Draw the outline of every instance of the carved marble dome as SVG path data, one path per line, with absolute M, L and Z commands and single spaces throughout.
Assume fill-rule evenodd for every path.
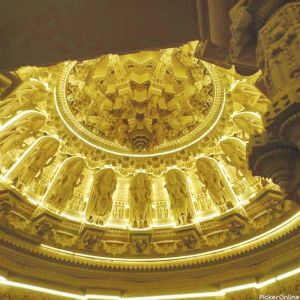
M 74 254 L 68 258 L 72 261 L 78 256 L 84 264 L 91 264 L 89 255 L 96 259 L 93 264 L 104 264 L 114 268 L 116 261 L 119 268 L 151 268 L 151 262 L 166 267 L 191 260 L 196 263 L 223 258 L 263 245 L 268 240 L 276 239 L 279 232 L 270 230 L 291 217 L 290 211 L 294 204 L 284 199 L 278 186 L 270 180 L 254 177 L 248 169 L 246 149 L 250 137 L 263 131 L 262 116 L 270 101 L 253 86 L 259 74 L 248 77 L 237 75 L 234 70 L 227 70 L 197 59 L 194 54 L 198 44 L 192 41 L 182 47 L 122 55 L 110 54 L 91 60 L 66 62 L 50 67 L 23 67 L 16 71 L 21 80 L 19 86 L 0 102 L 0 139 L 1 193 L 2 197 L 0 218 L 18 235 L 26 235 L 41 246 L 33 251 L 53 256 L 63 250 Z
M 71 62 L 66 64 L 61 75 L 57 91 L 57 107 L 64 122 L 80 139 L 98 149 L 115 154 L 131 156 L 155 156 L 178 151 L 187 147 L 205 137 L 216 124 L 222 112 L 224 104 L 224 90 L 220 72 L 213 66 L 200 61 L 194 57 L 195 44 L 190 44 L 178 49 L 167 49 L 159 51 L 146 51 L 121 56 L 115 55 L 106 55 L 97 59 L 79 62 Z
M 0 36 L 0 166 L 0 300 L 58 300 L 66 299 L 89 300 L 169 300 L 206 299 L 216 300 L 297 299 L 300 292 L 300 0 L 186 0 L 52 1 L 5 1 L 1 1 Z

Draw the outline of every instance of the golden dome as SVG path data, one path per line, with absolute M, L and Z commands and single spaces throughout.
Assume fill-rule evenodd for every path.
M 68 250 L 83 256 L 92 255 L 107 263 L 113 257 L 121 263 L 140 261 L 146 268 L 148 259 L 163 263 L 174 263 L 173 259 L 182 257 L 203 260 L 215 258 L 219 250 L 223 258 L 230 253 L 231 245 L 237 245 L 254 235 L 264 233 L 273 218 L 283 221 L 293 204 L 282 198 L 279 188 L 270 181 L 252 176 L 247 165 L 246 147 L 250 134 L 257 134 L 263 130 L 261 116 L 269 102 L 253 85 L 258 75 L 246 78 L 194 58 L 197 43 L 193 42 L 178 48 L 142 52 L 124 55 L 106 55 L 94 60 L 66 62 L 55 66 L 38 68 L 26 67 L 17 71 L 23 83 L 1 103 L 8 113 L 1 115 L 1 155 L 2 188 L 10 191 L 18 213 L 26 220 L 29 216 L 33 222 L 29 227 L 16 224 L 16 220 L 9 221 L 10 225 L 34 238 L 38 238 L 45 249 Z M 282 208 L 276 216 L 272 209 L 277 206 Z M 16 97 L 24 97 L 21 103 L 16 101 Z
M 299 31 L 300 1 L 263 0 L 259 1 L 173 1 L 99 1 L 95 3 L 73 3 L 57 9 L 56 5 L 19 4 L 20 20 L 11 18 L 12 4 L 5 8 L 2 23 L 9 25 L 1 34 L 4 42 L 0 74 L 0 300 L 112 299 L 116 300 L 207 299 L 240 300 L 274 297 L 286 298 L 299 293 L 300 176 Z M 42 17 L 47 8 L 51 19 Z

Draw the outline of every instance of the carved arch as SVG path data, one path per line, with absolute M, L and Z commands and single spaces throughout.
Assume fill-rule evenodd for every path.
M 6 175 L 5 178 L 11 181 L 15 181 L 16 185 L 20 188 L 20 186 L 24 187 L 31 184 L 33 180 L 37 180 L 41 178 L 43 169 L 52 163 L 55 155 L 59 147 L 59 142 L 56 138 L 49 136 L 44 136 L 36 140 L 21 156 L 10 169 Z
M 49 204 L 60 211 L 65 209 L 67 205 L 68 201 L 71 201 L 74 195 L 74 189 L 80 185 L 83 179 L 83 173 L 85 165 L 84 163 L 84 159 L 80 157 L 72 157 L 64 160 L 61 166 L 57 171 L 44 197 L 43 202 Z
M 46 97 L 46 88 L 41 82 L 37 81 L 27 81 L 21 83 L 18 87 L 9 94 L 4 100 L 0 101 L 0 119 L 7 119 L 13 117 L 18 111 L 25 110 L 34 109 L 38 103 L 42 100 L 43 97 Z
M 27 146 L 24 141 L 39 131 L 46 122 L 46 117 L 42 113 L 35 111 L 26 111 L 19 114 L 14 117 L 8 121 L 0 127 L 0 153 L 4 154 L 9 151 L 16 148 L 23 148 Z

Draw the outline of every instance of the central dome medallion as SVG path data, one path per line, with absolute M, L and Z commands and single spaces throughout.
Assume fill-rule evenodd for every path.
M 111 54 L 103 56 L 97 59 L 79 62 L 78 61 L 66 63 L 58 85 L 56 101 L 56 107 L 66 126 L 82 140 L 91 146 L 115 154 L 133 156 L 154 156 L 178 151 L 195 143 L 205 136 L 215 125 L 222 112 L 224 104 L 224 94 L 219 73 L 215 67 L 200 61 L 194 57 L 194 49 L 190 44 L 178 49 L 169 49 L 158 51 L 148 51 L 120 56 Z

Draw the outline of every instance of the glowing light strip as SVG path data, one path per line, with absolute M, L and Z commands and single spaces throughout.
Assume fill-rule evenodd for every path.
M 148 262 L 155 261 L 153 262 L 162 261 L 168 261 L 199 257 L 220 252 L 222 252 L 237 248 L 243 245 L 247 245 L 251 242 L 253 242 L 263 238 L 266 236 L 278 231 L 279 230 L 292 223 L 298 223 L 299 221 L 298 219 L 300 215 L 300 211 L 299 211 L 289 219 L 276 226 L 269 230 L 257 236 L 239 243 L 233 245 L 218 249 L 200 253 L 196 254 L 187 255 L 181 256 L 177 256 L 166 258 L 147 258 L 143 259 L 123 258 L 119 258 L 104 256 L 106 257 L 100 256 L 92 255 L 64 250 L 60 248 L 49 246 L 45 244 L 40 244 L 40 246 L 45 248 L 59 252 L 64 252 L 69 253 L 73 255 L 100 260 L 100 259 L 109 261 L 142 262 Z
M 224 296 L 229 293 L 248 289 L 252 288 L 259 289 L 277 282 L 300 273 L 300 267 L 295 269 L 264 281 L 259 283 L 252 282 L 245 284 L 222 289 L 220 291 L 212 292 L 205 292 L 185 294 L 169 295 L 151 296 L 122 298 L 122 299 L 133 300 L 158 300 L 163 299 L 167 300 L 178 299 L 183 299 L 202 298 Z
M 210 133 L 219 121 L 223 113 L 225 105 L 226 100 L 225 93 L 224 93 L 222 105 L 219 114 L 216 119 L 214 123 L 210 126 L 208 130 L 198 137 L 198 138 L 187 144 L 182 146 L 175 149 L 157 153 L 142 154 L 126 153 L 110 150 L 95 144 L 89 141 L 85 138 L 80 135 L 70 126 L 61 113 L 57 102 L 56 88 L 54 88 L 54 101 L 56 110 L 58 113 L 65 126 L 77 137 L 85 143 L 95 148 L 114 155 L 132 157 L 152 157 L 174 153 L 184 149 L 191 146 L 199 141 Z M 212 76 L 211 76 L 213 80 L 214 82 L 214 77 Z M 207 68 L 208 72 L 210 72 L 211 71 Z
M 259 289 L 269 285 L 276 282 L 276 278 L 273 278 L 269 279 L 263 282 L 257 284 L 256 287 L 257 288 Z
M 33 291 L 49 294 L 57 296 L 59 296 L 74 299 L 84 299 L 83 296 L 70 293 L 64 292 L 57 290 L 41 287 L 33 285 L 16 282 L 1 278 L 0 283 L 0 285 L 2 285 L 19 288 L 26 289 Z
M 249 289 L 259 289 L 295 275 L 300 274 L 300 267 L 297 268 L 269 279 L 262 282 L 257 283 L 253 282 L 235 286 L 230 287 L 222 289 L 218 291 L 208 292 L 202 292 L 181 294 L 167 295 L 146 296 L 132 297 L 125 297 L 109 295 L 92 294 L 80 295 L 78 294 L 65 292 L 53 289 L 46 288 L 28 284 L 12 281 L 9 280 L 2 276 L 0 276 L 0 285 L 3 285 L 13 287 L 20 288 L 43 293 L 72 299 L 87 300 L 95 300 L 99 299 L 108 300 L 162 300 L 182 299 L 205 298 L 223 296 L 229 293 Z
M 297 274 L 300 273 L 300 267 L 298 268 L 297 268 L 288 272 L 282 274 L 276 277 L 277 280 L 282 280 L 289 277 Z
M 221 291 L 217 291 L 215 292 L 209 292 L 191 293 L 183 294 L 167 295 L 149 296 L 135 297 L 123 298 L 121 299 L 134 300 L 167 300 L 172 299 L 170 300 L 177 299 L 183 299 L 204 298 L 222 296 L 226 296 L 224 295 L 226 294 Z
M 42 116 L 46 118 L 45 115 L 35 110 L 25 110 L 27 111 L 23 111 L 17 114 L 13 117 L 10 119 L 5 123 L 0 126 L 0 131 L 1 131 L 7 128 L 11 125 L 16 121 L 20 120 L 23 116 L 29 115 L 33 115 L 38 116 L 36 115 Z
M 122 299 L 122 298 L 118 296 L 102 295 L 86 295 L 81 299 L 86 300 L 99 300 L 97 299 L 102 300 L 100 299 L 107 300 L 115 300 Z

